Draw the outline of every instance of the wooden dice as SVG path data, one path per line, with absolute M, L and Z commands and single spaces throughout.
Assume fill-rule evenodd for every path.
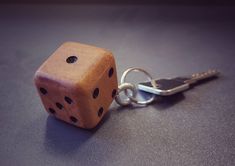
M 59 119 L 79 127 L 89 129 L 95 127 L 99 122 L 107 111 L 115 96 L 117 91 L 117 78 L 115 62 L 112 53 L 104 49 L 79 43 L 67 42 L 57 49 L 41 66 L 35 73 L 34 81 L 43 104 L 47 112 Z

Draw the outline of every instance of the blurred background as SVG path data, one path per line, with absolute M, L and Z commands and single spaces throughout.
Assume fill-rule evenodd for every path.
M 48 3 L 59 3 L 66 4 L 70 3 L 77 4 L 124 4 L 122 5 L 129 4 L 153 4 L 157 5 L 161 4 L 176 5 L 234 5 L 234 1 L 230 0 L 1 0 L 2 3 Z
M 0 127 L 0 165 L 6 166 L 45 165 L 103 165 L 137 165 L 212 166 L 235 166 L 235 93 L 234 89 L 235 81 L 235 1 L 223 0 L 155 0 L 136 1 L 131 0 L 1 0 L 0 5 Z M 218 69 L 222 73 L 219 78 L 200 85 L 184 93 L 171 97 L 147 107 L 139 108 L 121 108 L 114 102 L 104 120 L 95 130 L 89 131 L 76 128 L 50 117 L 44 110 L 33 83 L 33 77 L 36 70 L 60 45 L 67 41 L 79 42 L 105 48 L 112 51 L 116 59 L 117 71 L 119 79 L 124 70 L 134 66 L 143 68 L 151 73 L 154 78 L 179 76 L 214 68 Z M 135 82 L 144 80 L 137 75 L 128 81 Z

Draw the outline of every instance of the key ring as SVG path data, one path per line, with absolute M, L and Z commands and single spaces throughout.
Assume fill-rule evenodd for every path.
M 151 75 L 146 71 L 140 68 L 135 68 L 135 67 L 133 68 L 128 68 L 123 74 L 121 78 L 121 84 L 125 83 L 128 72 L 129 73 L 133 71 L 137 72 L 141 72 L 145 74 L 147 77 L 149 81 L 151 81 L 152 86 L 155 88 L 157 87 L 157 86 Z M 144 101 L 140 101 L 135 98 L 135 96 L 130 95 L 126 89 L 125 92 L 125 93 L 131 101 L 139 105 L 147 105 L 151 103 L 155 100 L 155 96 L 153 93 L 152 96 L 150 99 Z
M 124 91 L 125 94 L 128 98 L 128 100 L 126 100 L 123 102 L 122 103 L 118 94 L 116 98 L 115 97 L 116 102 L 121 105 L 124 106 L 131 104 L 132 102 L 138 105 L 147 105 L 151 103 L 155 100 L 155 96 L 153 93 L 152 96 L 150 99 L 142 101 L 137 100 L 136 98 L 137 90 L 135 85 L 130 83 L 129 82 L 127 87 L 123 85 L 128 84 L 125 81 L 127 74 L 133 71 L 137 72 L 141 72 L 145 74 L 146 75 L 148 79 L 151 83 L 153 87 L 157 87 L 157 86 L 156 82 L 155 82 L 150 74 L 146 71 L 140 68 L 128 68 L 123 74 L 121 78 L 121 85 L 118 87 L 120 88 L 119 91 Z M 129 88 L 132 92 L 132 94 L 127 91 Z M 119 95 L 119 92 L 118 93 Z

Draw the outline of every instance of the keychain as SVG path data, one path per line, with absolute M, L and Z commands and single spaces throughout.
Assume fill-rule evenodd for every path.
M 72 42 L 66 42 L 55 51 L 39 68 L 36 72 L 34 78 L 35 84 L 42 102 L 46 111 L 57 118 L 78 127 L 89 129 L 94 128 L 108 111 L 110 105 L 114 99 L 120 106 L 136 105 L 145 106 L 155 101 L 156 96 L 166 96 L 181 92 L 189 88 L 193 84 L 200 80 L 212 77 L 216 77 L 219 73 L 215 70 L 209 70 L 206 72 L 199 73 L 186 77 L 179 77 L 168 79 L 160 79 L 154 80 L 152 76 L 146 71 L 140 68 L 128 68 L 123 74 L 121 78 L 121 84 L 118 86 L 115 61 L 111 52 L 104 49 L 88 45 Z M 126 82 L 126 77 L 131 72 L 143 72 L 147 77 L 147 82 L 139 83 L 137 87 L 134 84 Z M 138 90 L 147 92 L 151 95 L 149 99 L 141 101 L 136 98 Z M 121 99 L 120 94 L 122 91 L 128 97 L 125 99 Z
M 123 74 L 121 78 L 121 85 L 119 86 L 119 90 L 117 95 L 115 99 L 118 104 L 124 106 L 125 106 L 129 105 L 133 103 L 139 105 L 146 105 L 150 104 L 154 101 L 156 96 L 168 96 L 173 95 L 177 93 L 182 92 L 188 89 L 194 84 L 200 81 L 219 76 L 219 72 L 216 70 L 209 70 L 205 72 L 197 73 L 193 74 L 189 76 L 175 77 L 176 78 L 161 79 L 153 80 L 150 74 L 146 71 L 140 68 L 128 68 Z M 139 83 L 137 88 L 132 84 L 131 83 L 127 83 L 126 84 L 125 79 L 127 75 L 130 71 L 142 72 L 147 76 L 149 81 L 145 82 Z M 138 101 L 136 98 L 137 90 L 139 90 L 153 94 L 152 95 L 152 96 L 149 100 L 143 101 Z M 121 91 L 125 91 L 126 97 L 127 95 L 128 100 L 124 101 L 120 100 L 119 94 Z M 132 94 L 128 93 L 128 89 L 132 91 Z

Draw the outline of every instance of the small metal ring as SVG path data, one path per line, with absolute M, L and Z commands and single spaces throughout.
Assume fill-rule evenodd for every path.
M 152 86 L 156 88 L 157 86 L 156 82 L 155 82 L 150 74 L 146 71 L 140 68 L 128 68 L 123 74 L 121 78 L 121 85 L 125 83 L 126 78 L 127 74 L 131 72 L 132 71 L 145 73 L 143 74 L 147 75 L 149 81 L 151 82 Z M 130 100 L 131 101 L 139 105 L 146 105 L 152 103 L 155 99 L 155 95 L 153 94 L 151 98 L 147 100 L 141 101 L 137 100 L 136 97 L 137 96 L 131 95 L 129 94 L 127 90 L 125 90 L 125 94 L 127 95 Z
M 119 94 L 123 91 L 129 90 L 128 89 L 132 91 L 132 95 L 129 94 L 130 96 L 135 97 L 136 97 L 137 93 L 136 87 L 132 84 L 130 83 L 124 83 L 120 85 L 119 85 L 117 94 L 115 98 L 115 100 L 119 105 L 124 106 L 130 105 L 132 101 L 131 101 L 129 95 L 128 98 L 125 100 L 121 100 L 120 96 Z

